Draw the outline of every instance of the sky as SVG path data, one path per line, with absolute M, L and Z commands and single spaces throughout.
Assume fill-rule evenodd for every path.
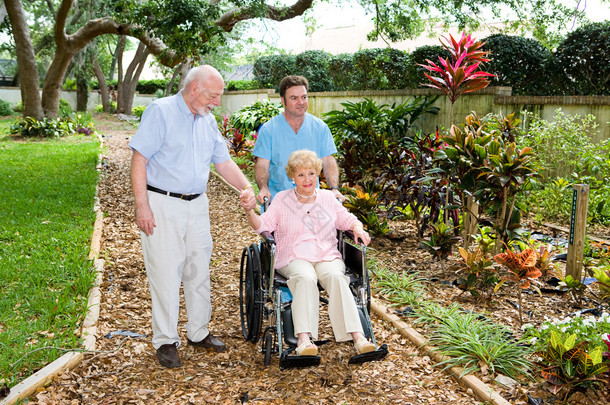
M 367 15 L 363 7 L 353 0 L 332 0 L 328 2 L 318 2 L 310 13 L 317 22 L 319 29 L 326 28 L 326 29 L 356 25 L 362 25 L 371 24 L 371 15 Z M 265 21 L 262 29 L 258 31 L 257 38 L 264 42 L 271 43 L 280 48 L 290 50 L 300 49 L 298 45 L 305 41 L 307 36 L 305 23 L 303 23 L 303 18 L 297 18 L 283 22 Z M 610 20 L 610 3 L 601 4 L 601 0 L 561 0 L 565 5 L 574 6 L 581 10 L 585 10 L 590 20 L 595 21 L 601 21 Z M 294 1 L 284 0 L 284 4 L 290 4 Z

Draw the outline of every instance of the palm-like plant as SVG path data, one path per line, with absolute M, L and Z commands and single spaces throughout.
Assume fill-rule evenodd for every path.
M 488 86 L 491 81 L 487 79 L 496 75 L 478 70 L 480 63 L 491 61 L 486 58 L 488 52 L 479 49 L 486 43 L 482 42 L 477 42 L 469 35 L 463 32 L 460 40 L 456 41 L 451 35 L 443 41 L 442 38 L 440 41 L 442 45 L 450 54 L 450 58 L 444 58 L 439 57 L 439 65 L 427 59 L 428 65 L 420 65 L 431 73 L 425 75 L 431 83 L 425 84 L 426 86 L 439 89 L 446 93 L 451 103 L 450 120 L 453 125 L 453 106 L 456 100 L 463 94 L 479 90 Z

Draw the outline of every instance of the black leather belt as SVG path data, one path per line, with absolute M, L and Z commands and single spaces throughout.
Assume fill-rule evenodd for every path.
M 189 201 L 193 200 L 197 198 L 202 194 L 183 194 L 170 192 L 148 185 L 147 186 L 147 190 L 158 193 L 188 201 Z

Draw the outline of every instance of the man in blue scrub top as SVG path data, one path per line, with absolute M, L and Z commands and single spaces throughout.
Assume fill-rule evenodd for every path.
M 322 120 L 308 113 L 308 80 L 301 76 L 287 76 L 280 82 L 280 99 L 284 107 L 284 112 L 274 117 L 263 125 L 259 131 L 253 153 L 257 157 L 255 167 L 255 177 L 259 188 L 258 201 L 262 204 L 264 197 L 272 198 L 277 192 L 294 187 L 294 183 L 286 176 L 285 166 L 291 152 L 302 149 L 313 150 L 323 160 L 323 171 L 328 185 L 340 200 L 344 199 L 339 190 L 339 173 L 337 163 L 333 155 L 337 150 L 329 128 Z
M 131 176 L 135 205 L 136 222 L 139 228 L 152 303 L 152 345 L 156 350 L 159 363 L 168 368 L 182 366 L 177 350 L 181 342 L 177 328 L 179 315 L 180 287 L 182 283 L 188 320 L 186 330 L 188 344 L 218 352 L 226 351 L 224 343 L 210 333 L 208 326 L 212 312 L 211 304 L 209 264 L 212 251 L 207 190 L 210 163 L 231 184 L 241 190 L 240 199 L 253 208 L 256 202 L 252 186 L 230 157 L 225 141 L 219 132 L 216 121 L 210 111 L 219 104 L 224 90 L 224 82 L 218 71 L 207 64 L 190 70 L 185 80 L 184 88 L 176 95 L 155 100 L 144 112 L 137 132 L 128 145 L 133 149 Z

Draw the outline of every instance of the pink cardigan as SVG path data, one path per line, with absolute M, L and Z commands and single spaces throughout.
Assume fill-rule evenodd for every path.
M 301 204 L 297 199 L 293 189 L 278 192 L 269 207 L 261 216 L 261 226 L 255 230 L 259 234 L 265 231 L 273 232 L 276 244 L 275 269 L 283 268 L 296 258 L 292 248 L 299 239 L 308 223 L 316 237 L 319 247 L 322 251 L 333 251 L 330 260 L 341 257 L 337 247 L 336 230 L 348 230 L 357 219 L 355 215 L 351 214 L 336 198 L 334 193 L 329 190 L 317 190 L 318 195 L 314 204 Z

